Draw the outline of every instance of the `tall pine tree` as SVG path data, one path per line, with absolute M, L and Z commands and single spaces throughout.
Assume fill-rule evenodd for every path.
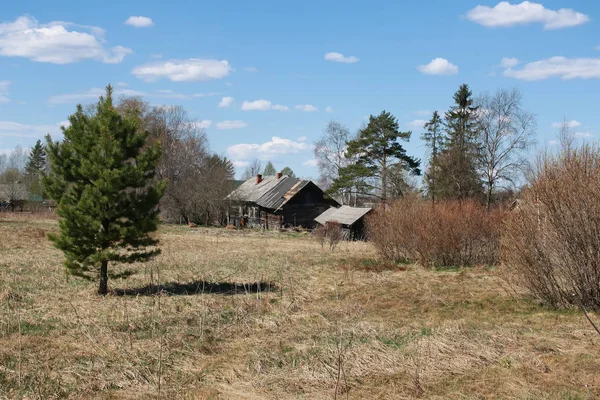
M 397 119 L 390 112 L 382 111 L 378 116 L 371 115 L 367 126 L 359 131 L 358 137 L 348 142 L 346 158 L 358 158 L 356 163 L 340 169 L 340 175 L 333 183 L 330 192 L 351 188 L 355 188 L 365 194 L 378 194 L 382 201 L 387 201 L 391 182 L 389 178 L 392 168 L 399 168 L 414 174 L 419 175 L 420 160 L 407 155 L 406 151 L 399 141 L 408 142 L 412 133 L 400 131 Z
M 147 145 L 147 133 L 141 132 L 138 118 L 131 114 L 121 116 L 113 106 L 112 89 L 109 84 L 105 97 L 100 97 L 94 116 L 89 116 L 79 104 L 76 113 L 68 117 L 71 124 L 68 128 L 63 128 L 64 138 L 63 142 L 54 142 L 47 136 L 47 146 L 51 172 L 44 180 L 47 193 L 58 202 L 57 212 L 60 217 L 59 223 L 60 233 L 50 236 L 56 247 L 64 252 L 66 269 L 73 275 L 90 279 L 99 278 L 98 294 L 105 295 L 108 289 L 109 263 L 130 263 L 148 260 L 160 252 L 156 246 L 159 242 L 149 235 L 158 228 L 158 204 L 167 183 L 153 180 L 160 155 L 159 144 Z
M 436 183 L 437 183 L 440 174 L 439 161 L 439 155 L 445 143 L 445 138 L 443 130 L 443 122 L 437 110 L 434 112 L 431 119 L 423 127 L 427 130 L 422 134 L 421 138 L 429 149 L 430 154 L 428 167 L 425 173 L 424 179 L 427 190 L 427 195 L 431 198 L 432 202 L 435 202 L 438 190 Z
M 43 199 L 44 195 L 42 181 L 47 165 L 47 159 L 45 147 L 41 144 L 43 143 L 39 139 L 31 150 L 25 169 L 25 176 L 29 194 L 31 197 Z
M 457 199 L 474 198 L 481 198 L 483 190 L 477 169 L 477 159 L 479 151 L 477 117 L 478 107 L 473 105 L 472 93 L 467 85 L 463 84 L 454 95 L 454 104 L 445 115 L 445 124 L 447 139 L 443 151 L 439 154 L 438 163 L 440 167 L 440 174 L 437 184 L 440 194 L 444 197 Z

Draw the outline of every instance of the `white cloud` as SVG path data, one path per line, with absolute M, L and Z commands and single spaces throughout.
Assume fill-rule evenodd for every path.
M 57 21 L 41 25 L 35 18 L 28 16 L 21 16 L 12 22 L 0 23 L 0 56 L 23 57 L 36 62 L 42 62 L 58 64 L 65 64 L 85 60 L 95 60 L 110 64 L 120 63 L 126 55 L 132 53 L 131 49 L 121 46 L 116 46 L 109 49 L 105 47 L 106 40 L 104 39 L 105 31 L 101 28 Z M 79 30 L 68 30 L 72 27 Z
M 218 95 L 218 93 L 206 93 L 186 94 L 174 92 L 170 90 L 157 90 L 153 92 L 146 92 L 124 88 L 116 88 L 113 92 L 115 96 L 136 96 L 160 99 L 168 99 L 191 100 L 195 98 Z M 65 94 L 52 96 L 47 100 L 51 104 L 68 104 L 89 101 L 91 102 L 97 100 L 100 96 L 105 94 L 105 89 L 99 88 L 92 88 L 84 92 Z
M 210 120 L 201 120 L 194 123 L 194 126 L 199 129 L 206 129 L 208 128 L 212 125 L 212 121 Z
M 590 138 L 594 136 L 592 133 L 588 132 L 577 132 L 573 134 L 575 135 L 574 136 L 578 138 Z
M 559 141 L 555 140 L 551 140 L 547 143 L 552 146 L 559 145 L 560 143 Z
M 38 125 L 30 124 L 25 124 L 9 121 L 0 121 L 0 137 L 10 137 L 33 138 L 43 139 L 44 136 L 48 134 L 55 135 L 61 133 L 60 126 L 66 124 L 70 125 L 69 121 L 63 121 L 54 125 L 50 124 L 42 124 Z
M 294 108 L 298 110 L 300 110 L 304 112 L 315 112 L 319 110 L 314 106 L 310 104 L 306 104 L 304 105 L 296 105 Z
M 429 64 L 423 65 L 418 66 L 418 70 L 423 73 L 433 75 L 453 75 L 458 73 L 458 67 L 447 60 L 443 58 L 434 58 Z
M 120 87 L 128 87 L 129 85 L 128 83 L 124 82 L 117 82 L 115 85 L 115 86 Z
M 230 82 L 226 82 L 225 84 L 230 87 L 234 85 Z
M 252 101 L 244 101 L 241 107 L 241 110 L 246 111 L 251 111 L 255 110 L 262 111 L 271 110 L 271 109 L 279 111 L 288 111 L 289 107 L 277 104 L 273 105 L 270 101 L 262 99 L 258 100 Z
M 575 120 L 570 120 L 572 121 L 566 121 L 566 124 L 568 128 L 575 128 L 581 126 L 581 124 L 580 122 Z M 552 124 L 553 129 L 554 128 L 561 128 L 565 122 L 556 122 Z
M 177 82 L 206 81 L 224 78 L 230 74 L 233 70 L 226 60 L 196 59 L 191 59 L 183 60 L 168 60 L 155 62 L 142 65 L 136 67 L 131 71 L 137 78 L 152 82 L 164 78 Z
M 586 15 L 571 9 L 564 8 L 557 10 L 546 9 L 542 4 L 526 1 L 519 4 L 511 4 L 508 2 L 504 1 L 499 3 L 494 7 L 478 5 L 467 13 L 466 17 L 473 22 L 489 27 L 508 27 L 518 25 L 524 25 L 536 23 L 540 23 L 544 25 L 544 29 L 557 29 L 576 26 L 587 22 L 591 19 Z
M 232 97 L 223 97 L 219 103 L 217 107 L 224 108 L 228 107 L 233 104 L 234 100 L 234 98 Z
M 239 120 L 225 120 L 227 121 L 222 121 L 217 123 L 216 125 L 217 129 L 225 130 L 234 129 L 238 129 L 247 127 L 248 124 L 246 122 Z
M 252 72 L 250 73 L 258 72 L 258 68 L 254 67 L 250 67 L 252 66 L 248 67 L 244 67 L 244 70 L 247 72 Z
M 227 149 L 229 156 L 234 160 L 246 160 L 257 157 L 263 160 L 272 159 L 278 156 L 296 153 L 313 148 L 309 144 L 273 136 L 270 141 L 260 144 L 252 144 L 242 143 L 231 146 Z
M 315 159 L 311 159 L 304 162 L 303 163 L 304 166 L 312 167 L 316 167 L 318 165 L 318 161 Z
M 62 104 L 75 103 L 84 101 L 89 100 L 97 100 L 101 96 L 105 94 L 105 90 L 100 88 L 92 88 L 85 92 L 66 94 L 52 96 L 47 100 L 51 104 Z M 115 94 L 119 93 L 120 91 L 116 89 Z
M 519 60 L 517 58 L 513 58 L 503 57 L 501 61 L 501 66 L 504 68 L 510 68 L 514 67 L 519 64 Z
M 415 128 L 423 128 L 423 127 L 427 121 L 422 119 L 416 119 L 408 123 L 409 126 Z
M 239 168 L 243 168 L 247 167 L 250 163 L 249 161 L 233 161 L 232 163 L 234 167 Z
M 125 22 L 125 24 L 135 27 L 140 28 L 145 27 L 149 27 L 154 25 L 153 20 L 150 18 L 142 16 L 130 16 Z
M 0 81 L 0 103 L 5 103 L 10 102 L 10 100 L 8 96 L 9 90 L 10 84 L 11 86 L 11 81 L 5 80 L 4 81 Z
M 566 80 L 579 78 L 581 79 L 600 78 L 600 58 L 569 58 L 558 56 L 525 64 L 522 68 L 518 69 L 507 68 L 502 74 L 505 76 L 528 81 L 548 79 L 554 77 L 559 77 Z
M 244 101 L 242 105 L 241 109 L 245 111 L 254 110 L 258 110 L 263 111 L 271 109 L 272 105 L 271 101 L 266 100 L 262 99 L 261 100 L 249 101 Z
M 297 140 L 299 142 L 305 142 L 308 138 L 305 136 L 300 136 L 302 137 L 298 137 Z
M 427 116 L 432 114 L 432 112 L 428 110 L 416 110 L 418 111 L 414 111 L 413 114 L 419 116 Z
M 344 56 L 343 54 L 336 52 L 329 52 L 324 55 L 324 59 L 328 61 L 344 63 L 355 63 L 359 62 L 359 58 L 358 58 L 354 56 Z
M 192 97 L 196 98 L 203 97 L 208 97 L 220 95 L 222 93 L 216 92 L 211 92 L 207 93 L 197 93 L 192 95 Z
M 325 109 L 326 112 L 330 113 L 334 111 L 332 107 L 331 106 L 327 106 Z

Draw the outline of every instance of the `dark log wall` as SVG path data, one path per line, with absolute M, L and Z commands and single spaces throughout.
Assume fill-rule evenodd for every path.
M 293 197 L 283 208 L 283 222 L 284 226 L 300 226 L 311 229 L 315 227 L 316 223 L 314 219 L 326 210 L 332 205 L 337 204 L 325 195 L 316 185 L 310 183 Z

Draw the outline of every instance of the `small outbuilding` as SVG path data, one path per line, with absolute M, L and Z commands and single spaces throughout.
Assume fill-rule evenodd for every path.
M 349 240 L 366 240 L 366 230 L 365 217 L 374 210 L 368 207 L 364 208 L 352 207 L 344 205 L 338 208 L 333 207 L 328 209 L 318 216 L 315 220 L 318 224 L 325 226 L 329 222 L 338 222 L 342 227 L 345 237 Z
M 274 176 L 263 177 L 259 175 L 244 182 L 227 196 L 228 203 L 228 223 L 237 226 L 261 227 L 267 229 L 278 229 L 284 227 L 292 227 L 301 226 L 305 228 L 313 228 L 315 224 L 315 218 L 330 207 L 340 205 L 336 201 L 326 194 L 315 184 L 311 181 L 292 177 L 279 173 Z

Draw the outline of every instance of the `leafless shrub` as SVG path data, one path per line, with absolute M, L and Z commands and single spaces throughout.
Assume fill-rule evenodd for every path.
M 330 250 L 334 250 L 335 248 L 344 237 L 343 231 L 341 225 L 336 221 L 330 221 L 325 224 L 314 229 L 312 233 L 315 238 L 322 248 L 323 248 L 326 241 L 329 246 Z
M 497 263 L 500 232 L 500 222 L 504 213 L 497 211 L 488 212 L 483 206 L 471 201 L 447 201 L 433 204 L 414 197 L 408 197 L 398 201 L 384 210 L 380 210 L 368 219 L 368 227 L 369 237 L 385 260 L 397 262 L 417 262 L 426 267 L 470 266 L 479 264 L 492 265 Z
M 523 200 L 507 221 L 502 240 L 502 260 L 506 277 L 511 281 L 527 289 L 534 295 L 554 307 L 567 307 L 573 305 L 598 309 L 600 305 L 600 148 L 598 144 L 577 146 L 564 141 L 561 150 L 554 154 L 547 152 L 539 157 L 537 169 Z
M 320 244 L 323 249 L 326 237 L 326 227 L 322 225 L 319 226 L 313 230 L 313 235 L 318 243 Z
M 326 236 L 329 244 L 330 250 L 334 250 L 335 248 L 343 238 L 343 233 L 342 228 L 340 223 L 336 221 L 329 221 L 326 225 Z

